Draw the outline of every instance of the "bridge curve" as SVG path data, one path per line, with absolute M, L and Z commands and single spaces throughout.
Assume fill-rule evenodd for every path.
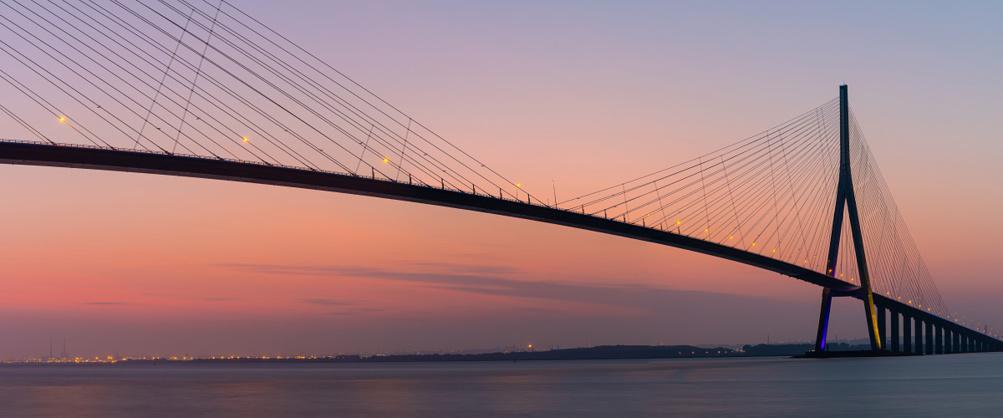
M 683 235 L 621 221 L 547 206 L 482 194 L 334 172 L 316 171 L 295 167 L 268 165 L 261 163 L 142 151 L 4 140 L 0 142 L 0 164 L 47 166 L 179 176 L 263 184 L 351 194 L 441 206 L 518 218 L 582 229 L 675 247 L 730 260 L 789 276 L 820 286 L 847 292 L 857 289 L 854 285 L 803 267 L 761 255 Z
M 261 163 L 142 151 L 10 140 L 0 140 L 0 163 L 14 165 L 45 166 L 153 174 L 223 180 L 291 187 L 399 200 L 513 217 L 586 230 L 669 246 L 726 259 L 792 277 L 833 291 L 841 295 L 862 298 L 857 286 L 801 266 L 742 250 L 658 229 L 548 206 L 475 193 L 334 172 L 316 171 L 301 168 L 270 165 Z M 988 342 L 997 346 L 1003 341 L 892 298 L 874 294 L 876 305 L 952 328 L 979 335 Z

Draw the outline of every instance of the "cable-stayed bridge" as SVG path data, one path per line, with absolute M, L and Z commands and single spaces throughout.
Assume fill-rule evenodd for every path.
M 4 136 L 21 139 L 0 140 L 0 162 L 186 176 L 287 186 L 396 199 L 535 220 L 667 245 L 744 263 L 815 284 L 822 288 L 816 351 L 824 351 L 832 297 L 861 299 L 872 349 L 930 354 L 1003 350 L 1002 340 L 959 319 L 944 303 L 869 148 L 843 85 L 838 97 L 762 132 L 695 158 L 562 201 L 546 201 L 419 122 L 351 78 L 226 0 L 86 0 L 74 1 L 0 0 L 0 46 L 5 64 L 0 69 Z

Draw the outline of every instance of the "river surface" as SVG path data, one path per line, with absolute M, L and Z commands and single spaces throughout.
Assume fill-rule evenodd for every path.
M 1003 416 L 1003 353 L 896 358 L 805 360 L 782 358 L 442 363 L 353 364 L 181 364 L 90 366 L 0 366 L 0 417 L 275 417 L 279 416 L 400 417 L 635 417 L 658 416 L 701 417 L 848 417 Z

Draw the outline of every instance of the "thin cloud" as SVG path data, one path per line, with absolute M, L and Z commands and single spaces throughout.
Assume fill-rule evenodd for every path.
M 311 265 L 226 264 L 226 266 L 247 272 L 272 275 L 289 275 L 384 280 L 418 284 L 431 288 L 482 295 L 539 300 L 597 304 L 630 308 L 648 307 L 669 303 L 678 303 L 712 299 L 724 304 L 757 299 L 743 296 L 706 292 L 676 290 L 638 284 L 616 284 L 614 279 L 608 284 L 531 281 L 512 279 L 499 272 L 517 273 L 513 268 L 445 263 L 411 263 L 427 267 L 435 267 L 434 271 L 411 271 L 419 269 L 395 270 L 357 266 Z
M 205 298 L 198 299 L 205 302 L 229 302 L 238 300 L 238 299 L 231 297 L 205 297 Z
M 344 301 L 332 299 L 320 298 L 309 298 L 307 299 L 303 299 L 300 301 L 306 304 L 325 306 L 346 306 L 351 304 Z
M 383 312 L 386 310 L 381 308 L 375 307 L 353 307 L 351 308 L 343 309 L 327 312 L 327 315 L 334 316 L 350 316 L 358 314 L 375 313 L 379 312 Z

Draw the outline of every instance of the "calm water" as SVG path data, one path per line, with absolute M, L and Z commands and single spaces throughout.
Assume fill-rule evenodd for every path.
M 0 417 L 114 417 L 118 416 L 177 417 L 367 416 L 372 417 L 649 416 L 721 417 L 843 416 L 1003 416 L 1003 354 L 971 354 L 905 358 L 808 360 L 777 358 L 686 360 L 590 361 L 495 363 L 427 363 L 356 365 L 135 365 L 103 367 L 0 367 Z

